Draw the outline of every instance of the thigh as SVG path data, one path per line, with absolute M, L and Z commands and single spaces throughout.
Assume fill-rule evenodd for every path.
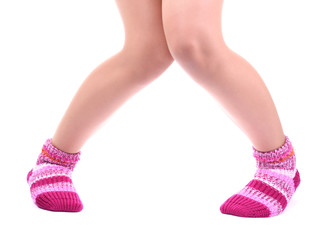
M 162 0 L 116 0 L 117 5 L 119 9 L 123 22 L 125 30 L 125 48 L 133 49 L 142 48 L 163 48 L 167 51 L 167 46 L 163 29 L 162 20 Z
M 162 14 L 164 29 L 167 39 L 169 35 L 179 34 L 183 36 L 188 35 L 186 36 L 198 35 L 201 37 L 207 36 L 204 34 L 211 35 L 215 35 L 217 33 L 221 34 L 221 17 L 223 2 L 223 0 L 162 0 Z

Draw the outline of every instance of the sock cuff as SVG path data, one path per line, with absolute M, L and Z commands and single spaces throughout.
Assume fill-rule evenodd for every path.
M 48 157 L 43 159 L 47 161 L 47 162 L 71 168 L 73 168 L 78 161 L 80 160 L 80 156 L 81 152 L 75 153 L 67 153 L 55 147 L 51 142 L 52 139 L 47 139 L 43 146 L 42 150 L 42 154 L 46 155 Z
M 286 159 L 293 151 L 293 147 L 291 142 L 287 136 L 285 136 L 285 143 L 279 148 L 272 151 L 266 152 L 261 152 L 257 150 L 253 147 L 253 155 L 256 159 L 258 161 L 269 162 L 282 161 Z

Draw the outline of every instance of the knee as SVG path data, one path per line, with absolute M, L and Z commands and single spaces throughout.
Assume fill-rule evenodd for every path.
M 130 46 L 124 46 L 122 52 L 126 57 L 128 65 L 129 64 L 133 67 L 127 70 L 134 74 L 136 79 L 155 79 L 165 71 L 172 63 L 173 59 L 168 49 L 167 45 L 158 44 L 149 42 L 146 42 L 141 44 L 135 45 L 134 47 Z
M 189 35 L 185 35 L 172 33 L 168 38 L 168 43 L 169 49 L 173 58 L 177 61 L 180 62 L 184 62 L 197 60 L 199 57 L 203 57 L 203 55 L 208 54 L 207 51 L 206 47 L 202 42 L 202 38 L 201 40 L 198 36 L 194 36 L 193 34 Z
M 202 68 L 206 66 L 207 63 L 210 67 L 219 60 L 220 55 L 225 54 L 226 49 L 227 49 L 223 40 L 219 33 L 216 33 L 207 28 L 200 26 L 196 26 L 181 24 L 169 23 L 165 26 L 168 46 L 169 50 L 171 53 L 172 57 L 184 67 Z

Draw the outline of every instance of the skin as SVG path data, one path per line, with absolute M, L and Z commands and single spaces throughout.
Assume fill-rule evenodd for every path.
M 153 81 L 167 69 L 174 60 L 201 86 L 207 90 L 221 105 L 233 121 L 247 136 L 257 150 L 264 152 L 276 149 L 283 145 L 285 138 L 279 117 L 270 93 L 259 75 L 251 65 L 244 59 L 227 47 L 222 36 L 221 19 L 223 0 L 116 0 L 117 4 L 121 14 L 125 29 L 125 43 L 123 49 L 118 53 L 99 65 L 85 80 L 74 97 L 60 123 L 52 139 L 52 143 L 61 150 L 70 153 L 78 152 L 89 138 L 93 135 L 112 114 L 132 96 Z

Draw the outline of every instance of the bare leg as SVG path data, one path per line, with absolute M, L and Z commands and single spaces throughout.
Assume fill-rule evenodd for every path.
M 76 94 L 65 114 L 52 140 L 47 139 L 37 160 L 37 165 L 27 174 L 27 180 L 30 187 L 31 197 L 38 207 L 53 211 L 78 212 L 83 209 L 83 205 L 75 189 L 71 178 L 74 168 L 80 157 L 80 149 L 95 131 L 104 123 L 107 118 L 129 98 L 161 74 L 173 61 L 168 49 L 162 27 L 161 8 L 161 0 L 117 0 L 123 18 L 126 34 L 126 41 L 123 50 L 100 65 L 89 75 Z
M 70 153 L 77 153 L 94 132 L 104 123 L 106 119 L 128 99 L 160 75 L 173 61 L 168 49 L 163 30 L 161 12 L 161 0 L 118 0 L 117 3 L 124 23 L 126 38 L 125 45 L 122 51 L 99 65 L 87 78 L 77 92 L 59 125 L 52 139 L 52 144 L 63 151 Z
M 279 147 L 284 144 L 285 138 L 278 114 L 270 94 L 262 79 L 249 63 L 228 48 L 224 42 L 221 30 L 221 15 L 223 0 L 163 0 L 163 20 L 166 37 L 169 48 L 172 55 L 179 63 L 192 77 L 196 81 L 209 92 L 220 102 L 234 122 L 240 127 L 249 138 L 256 149 L 260 151 L 270 151 Z
M 251 67 L 249 63 L 228 48 L 224 42 L 221 30 L 221 13 L 223 0 L 163 0 L 163 20 L 167 41 L 171 54 L 180 64 L 198 83 L 212 94 L 223 106 L 233 120 L 247 135 L 255 147 L 254 154 L 257 161 L 257 169 L 252 180 L 239 192 L 228 199 L 220 207 L 221 213 L 244 217 L 269 217 L 281 214 L 284 210 L 300 183 L 300 175 L 296 168 L 296 159 L 292 144 L 289 139 L 285 138 L 276 109 L 269 92 L 257 72 Z

